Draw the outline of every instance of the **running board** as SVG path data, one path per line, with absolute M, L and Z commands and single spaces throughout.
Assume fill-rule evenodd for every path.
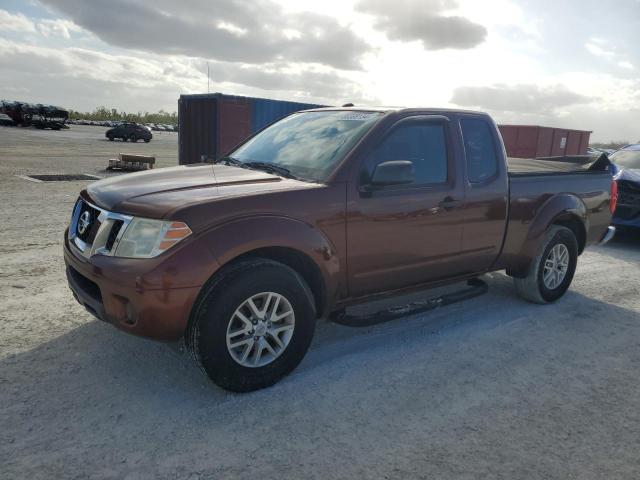
M 350 327 L 366 327 L 390 321 L 405 316 L 412 315 L 429 311 L 439 307 L 452 304 L 477 297 L 484 294 L 488 291 L 488 286 L 484 281 L 478 278 L 474 278 L 467 281 L 467 287 L 460 290 L 429 299 L 411 302 L 403 305 L 396 305 L 370 314 L 360 315 L 350 315 L 343 311 L 331 317 L 331 321 L 338 324 Z

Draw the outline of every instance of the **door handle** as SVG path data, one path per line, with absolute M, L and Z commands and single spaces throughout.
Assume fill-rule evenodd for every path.
M 462 205 L 462 201 L 460 200 L 455 199 L 450 196 L 446 196 L 438 205 L 439 207 L 444 209 L 445 211 L 449 211 L 459 207 Z

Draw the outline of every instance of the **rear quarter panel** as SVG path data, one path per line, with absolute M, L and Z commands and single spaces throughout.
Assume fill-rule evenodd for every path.
M 593 244 L 601 239 L 611 222 L 611 214 L 609 209 L 611 177 L 609 173 L 588 173 L 583 174 L 565 174 L 512 176 L 510 180 L 510 210 L 506 236 L 502 254 L 498 266 L 516 272 L 526 269 L 539 248 L 540 241 L 549 226 L 563 217 L 572 217 L 580 220 L 584 226 L 586 235 L 585 245 Z

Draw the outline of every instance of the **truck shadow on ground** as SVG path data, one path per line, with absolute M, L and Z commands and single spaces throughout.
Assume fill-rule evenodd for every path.
M 0 396 L 18 401 L 25 397 L 33 398 L 39 408 L 57 410 L 80 404 L 82 409 L 98 408 L 106 402 L 116 402 L 123 405 L 142 404 L 161 406 L 164 415 L 170 416 L 174 407 L 183 410 L 186 405 L 210 407 L 234 398 L 249 397 L 256 394 L 240 395 L 230 394 L 214 386 L 195 365 L 181 344 L 165 344 L 127 335 L 102 322 L 93 321 L 64 335 L 24 353 L 13 355 L 0 361 L 0 378 L 4 393 Z M 320 319 L 312 348 L 298 369 L 281 383 L 267 390 L 288 389 L 298 382 L 311 381 L 322 382 L 323 364 L 339 362 L 341 357 L 357 354 L 372 348 L 392 349 L 417 340 L 428 343 L 428 337 L 452 335 L 459 329 L 485 330 L 498 328 L 510 322 L 538 320 L 541 315 L 557 317 L 559 321 L 568 319 L 579 327 L 579 315 L 586 314 L 585 321 L 591 322 L 595 315 L 607 319 L 623 316 L 640 320 L 638 313 L 588 298 L 571 291 L 558 304 L 542 306 L 528 304 L 516 297 L 508 277 L 498 273 L 487 275 L 490 292 L 485 296 L 425 313 L 366 328 L 349 328 Z M 363 369 L 362 375 L 372 374 Z
M 306 448 L 288 444 L 293 437 L 311 449 L 309 432 L 320 432 L 339 415 L 344 429 L 365 406 L 372 411 L 408 403 L 430 412 L 425 429 L 434 421 L 458 422 L 458 413 L 447 408 L 453 400 L 477 398 L 480 391 L 495 403 L 493 410 L 503 408 L 503 402 L 530 402 L 529 386 L 553 390 L 555 395 L 567 395 L 567 382 L 576 382 L 575 390 L 609 375 L 611 356 L 628 354 L 630 334 L 640 334 L 640 314 L 570 291 L 558 304 L 545 306 L 527 304 L 515 296 L 510 279 L 501 274 L 488 274 L 489 294 L 463 303 L 357 330 L 321 321 L 312 348 L 296 371 L 274 387 L 249 394 L 230 394 L 212 385 L 181 349 L 124 334 L 96 320 L 31 350 L 0 360 L 0 413 L 4 419 L 0 441 L 5 447 L 0 459 L 10 471 L 21 471 L 21 452 L 32 452 L 30 467 L 37 470 L 52 461 L 75 463 L 81 472 L 85 456 L 118 455 L 118 462 L 139 461 L 145 444 L 155 445 L 169 456 L 194 444 L 212 445 L 233 438 L 239 444 L 270 448 L 279 442 L 291 449 Z M 385 430 L 384 415 L 365 416 L 361 428 Z M 38 457 L 34 445 L 49 451 L 48 456 Z M 182 446 L 171 443 L 173 438 L 190 440 Z M 224 461 L 242 465 L 245 460 L 233 458 Z M 223 462 L 224 456 L 213 456 L 211 461 Z

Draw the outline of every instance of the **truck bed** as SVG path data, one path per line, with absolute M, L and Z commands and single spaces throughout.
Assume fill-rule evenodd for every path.
M 510 176 L 549 175 L 558 174 L 592 173 L 596 172 L 601 173 L 607 170 L 609 163 L 608 157 L 604 154 L 600 156 L 579 155 L 573 156 L 549 157 L 532 159 L 516 158 L 508 158 L 507 161 L 508 172 Z

